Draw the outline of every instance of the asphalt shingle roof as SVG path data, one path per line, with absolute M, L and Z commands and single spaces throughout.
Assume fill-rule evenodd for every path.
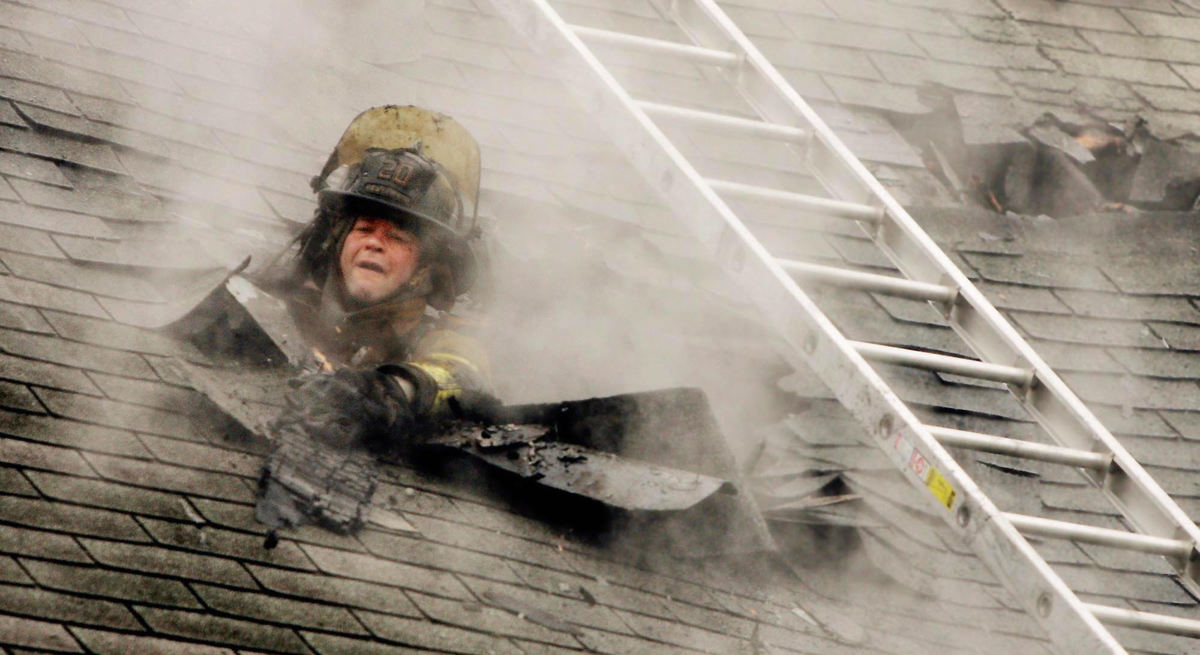
M 1044 633 L 973 556 L 954 541 L 809 372 L 788 373 L 738 294 L 677 226 L 670 211 L 564 90 L 552 62 L 539 57 L 484 0 L 432 0 L 391 15 L 377 5 L 324 22 L 291 6 L 211 7 L 182 0 L 0 1 L 0 652 L 177 653 L 783 653 L 1050 652 Z M 597 542 L 487 491 L 404 465 L 389 465 L 376 499 L 393 518 L 350 538 L 308 527 L 288 533 L 269 551 L 252 513 L 258 463 L 267 446 L 192 390 L 180 360 L 228 379 L 250 413 L 271 413 L 280 389 L 233 369 L 211 347 L 162 330 L 196 307 L 249 254 L 252 272 L 306 220 L 314 207 L 307 183 L 347 120 L 364 107 L 386 103 L 422 105 L 453 115 L 480 140 L 484 166 L 481 210 L 498 245 L 498 276 L 525 294 L 497 302 L 496 332 L 524 335 L 494 344 L 500 389 L 513 401 L 560 399 L 684 384 L 704 387 L 740 461 L 774 466 L 778 505 L 764 502 L 783 552 L 694 560 Z M 1049 111 L 1065 124 L 1145 119 L 1148 132 L 1185 151 L 1198 130 L 1200 11 L 1184 1 L 910 0 L 726 0 L 721 4 L 795 86 L 1193 517 L 1200 515 L 1200 291 L 1196 290 L 1196 214 L 1111 214 L 1055 220 L 1001 215 L 959 205 L 913 125 L 950 107 L 967 144 L 1025 143 L 1032 122 Z M 1197 618 L 1196 604 L 1161 561 L 1093 546 L 1048 541 L 1034 544 L 1087 601 Z M 961 453 L 964 466 L 1005 509 L 1118 527 L 1116 511 L 1087 498 L 1075 473 L 1003 457 Z M 948 376 L 886 368 L 886 376 L 930 423 L 1036 439 L 1038 435 L 1011 398 L 995 388 Z M 849 336 L 952 353 L 962 349 L 935 313 L 910 301 L 812 290 Z M 853 226 L 816 221 L 799 224 L 787 209 L 745 204 L 752 226 L 777 254 L 885 272 L 894 269 Z M 717 133 L 668 131 L 705 174 L 811 191 L 817 184 L 795 155 L 774 143 L 739 143 Z M 606 52 L 619 79 L 640 96 L 751 116 L 709 69 Z M 554 3 L 572 23 L 683 40 L 658 0 L 572 0 Z M 356 49 L 354 26 L 402 18 L 405 44 Z M 1119 629 L 1122 642 L 1137 652 L 1191 653 L 1196 641 Z M 364 63 L 356 52 L 397 53 Z

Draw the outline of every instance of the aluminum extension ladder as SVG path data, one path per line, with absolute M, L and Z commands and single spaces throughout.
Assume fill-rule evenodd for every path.
M 1188 591 L 1200 599 L 1200 531 L 799 96 L 713 0 L 672 0 L 671 16 L 696 45 L 689 45 L 567 24 L 546 0 L 492 0 L 499 12 L 545 56 L 562 65 L 565 79 L 646 179 L 657 188 L 725 271 L 734 277 L 788 347 L 785 358 L 808 365 L 871 434 L 953 530 L 972 549 L 1044 627 L 1062 654 L 1126 653 L 1104 624 L 1199 637 L 1200 621 L 1083 603 L 1021 535 L 1061 538 L 1161 555 L 1171 562 Z M 1077 467 L 1123 514 L 1136 531 L 1104 529 L 1000 511 L 953 459 L 943 445 L 1011 455 Z M 899 364 L 1004 383 L 1059 445 L 1048 445 L 922 424 L 871 367 L 869 361 Z M 982 361 L 847 340 L 799 287 L 792 277 L 930 302 L 974 350 Z M 772 257 L 722 198 L 762 199 L 809 213 L 857 221 L 907 278 L 877 275 Z M 676 121 L 743 135 L 765 136 L 791 144 L 832 197 L 826 198 L 702 177 L 656 125 L 655 121 Z M 633 99 L 591 51 L 589 44 L 620 48 L 642 56 L 671 57 L 721 69 L 728 81 L 761 116 L 762 121 Z

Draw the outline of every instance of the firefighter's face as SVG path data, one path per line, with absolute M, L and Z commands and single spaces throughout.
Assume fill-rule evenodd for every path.
M 420 251 L 420 243 L 416 235 L 385 219 L 367 216 L 357 218 L 345 240 L 339 256 L 339 263 L 346 291 L 350 298 L 361 304 L 372 304 L 386 299 L 395 293 L 411 279 L 417 268 Z

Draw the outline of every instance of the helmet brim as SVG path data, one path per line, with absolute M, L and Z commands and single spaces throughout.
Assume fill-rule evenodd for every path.
M 393 221 L 405 229 L 409 229 L 418 232 L 428 228 L 432 228 L 442 231 L 448 236 L 461 240 L 466 238 L 444 222 L 427 215 L 373 196 L 338 190 L 327 189 L 319 192 L 318 201 L 320 208 L 324 211 L 340 215 L 373 216 Z

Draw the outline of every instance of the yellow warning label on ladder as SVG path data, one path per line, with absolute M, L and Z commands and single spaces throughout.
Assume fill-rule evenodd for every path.
M 926 485 L 939 501 L 949 509 L 952 509 L 954 501 L 956 497 L 956 491 L 950 483 L 938 472 L 936 468 L 930 467 L 928 476 L 926 480 Z

